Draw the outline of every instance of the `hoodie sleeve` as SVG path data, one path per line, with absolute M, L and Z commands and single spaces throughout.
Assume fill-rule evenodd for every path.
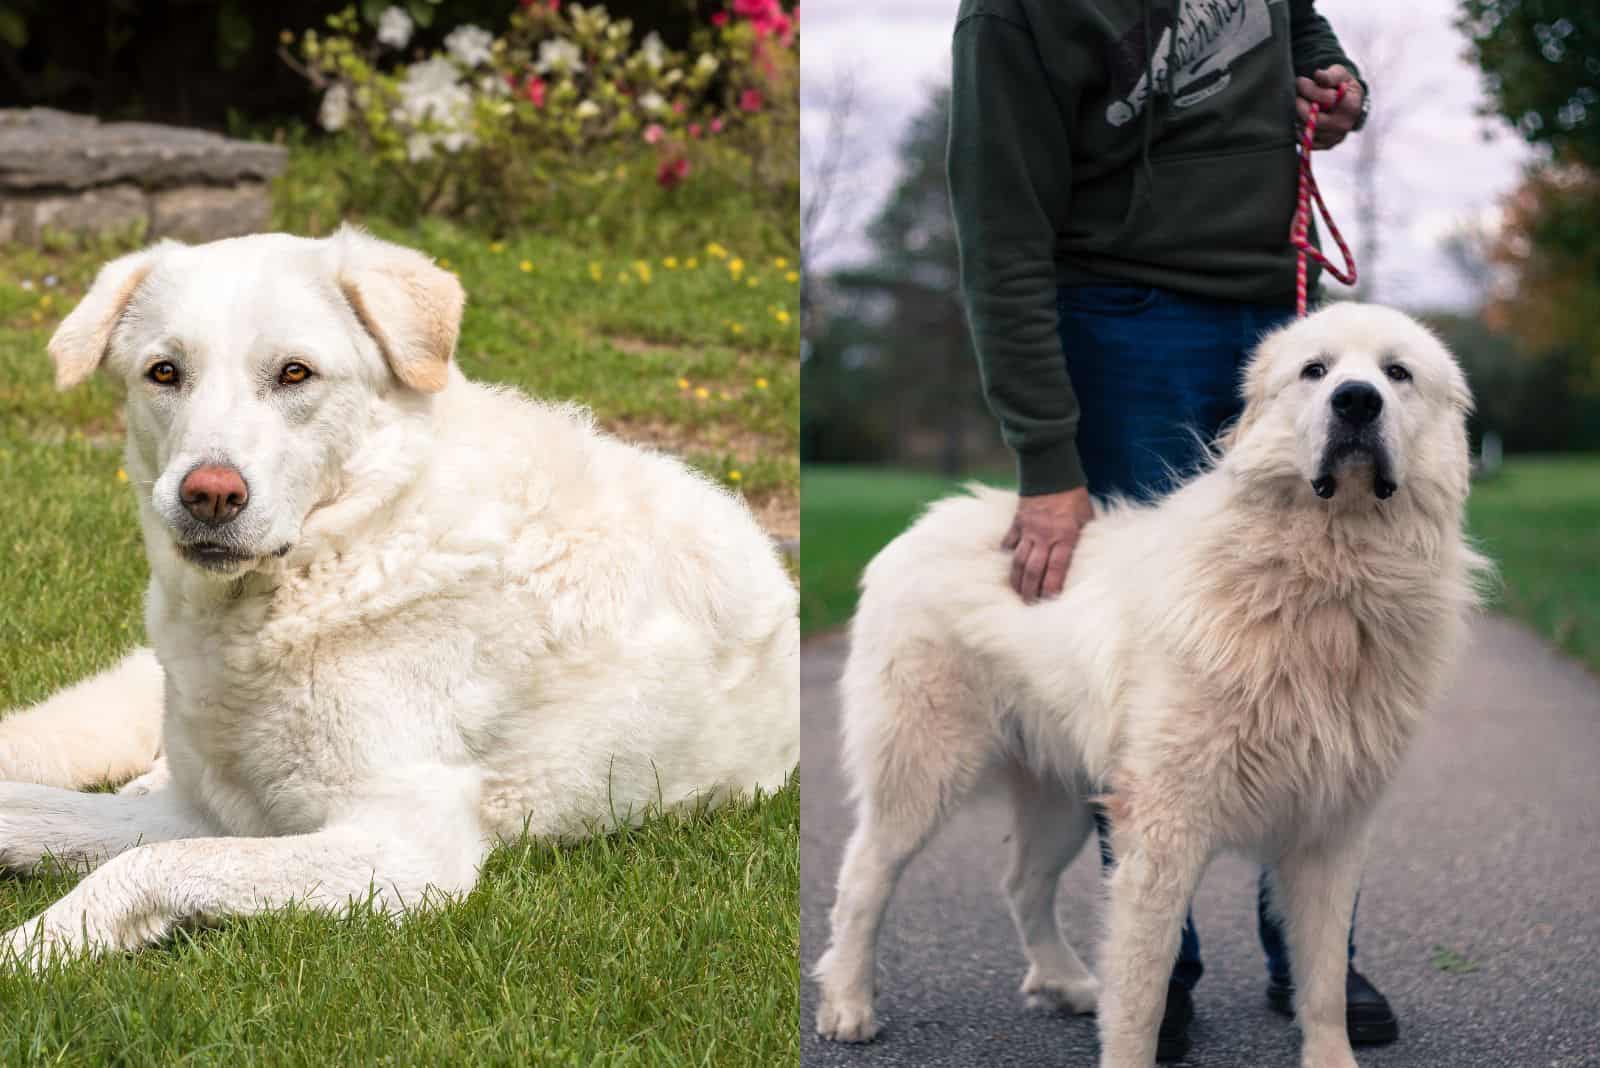
M 1070 146 L 1064 116 L 1074 113 L 1076 100 L 1055 99 L 1028 28 L 993 14 L 971 14 L 958 21 L 953 40 L 953 76 L 948 175 L 960 252 L 962 284 L 986 398 L 1018 460 L 1021 494 L 1034 495 L 1077 489 L 1085 482 L 1075 442 L 1079 411 L 1059 339 L 1054 245 L 1067 213 L 1070 190 Z
M 1345 53 L 1328 21 L 1315 10 L 1315 0 L 1291 0 L 1290 13 L 1291 51 L 1296 76 L 1311 77 L 1314 71 L 1341 64 L 1353 73 L 1360 83 L 1364 94 L 1369 90 L 1355 63 Z

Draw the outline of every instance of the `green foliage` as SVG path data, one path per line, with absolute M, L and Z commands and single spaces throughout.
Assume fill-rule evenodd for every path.
M 1485 86 L 1495 107 L 1530 143 L 1551 145 L 1559 159 L 1600 168 L 1600 5 L 1569 0 L 1463 0 L 1459 24 L 1470 40 L 1473 57 L 1484 71 Z
M 720 27 L 700 26 L 691 35 L 689 52 L 673 51 L 653 32 L 635 41 L 632 21 L 612 18 L 602 6 L 533 4 L 516 9 L 499 37 L 472 25 L 459 26 L 443 39 L 445 47 L 407 64 L 397 60 L 411 33 L 410 20 L 397 9 L 386 9 L 371 40 L 353 8 L 328 18 L 328 33 L 305 32 L 295 57 L 285 48 L 283 57 L 321 92 L 320 123 L 350 144 L 355 162 L 347 202 L 378 203 L 402 222 L 428 213 L 475 219 L 498 231 L 549 217 L 606 182 L 618 168 L 648 172 L 665 192 L 698 183 L 724 189 L 732 175 L 769 208 L 787 214 L 796 196 L 797 54 L 792 29 L 779 33 L 770 20 L 790 25 L 775 5 L 768 20 L 729 18 Z

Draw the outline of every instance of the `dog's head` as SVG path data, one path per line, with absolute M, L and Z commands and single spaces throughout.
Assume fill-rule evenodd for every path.
M 420 254 L 348 228 L 323 241 L 269 233 L 190 247 L 167 241 L 109 263 L 48 344 L 60 388 L 73 386 L 101 367 L 122 380 L 127 390 L 128 462 L 146 512 L 146 529 L 164 532 L 179 557 L 206 571 L 234 575 L 292 547 L 308 514 L 338 489 L 342 467 L 381 414 L 420 407 L 446 386 L 464 298 L 458 281 Z
M 1374 305 L 1338 303 L 1264 337 L 1244 375 L 1245 412 L 1223 440 L 1230 467 L 1244 478 L 1260 482 L 1296 480 L 1303 489 L 1324 500 L 1368 494 L 1382 501 L 1411 488 L 1444 491 L 1457 502 L 1466 495 L 1469 470 L 1465 423 L 1472 399 L 1462 372 L 1442 343 L 1422 325 L 1398 311 Z

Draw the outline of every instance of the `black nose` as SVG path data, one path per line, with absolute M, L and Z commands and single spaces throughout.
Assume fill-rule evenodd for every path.
M 1381 395 L 1375 387 L 1366 382 L 1345 382 L 1333 391 L 1330 402 L 1335 414 L 1343 421 L 1354 426 L 1364 426 L 1374 421 L 1382 410 L 1383 401 Z

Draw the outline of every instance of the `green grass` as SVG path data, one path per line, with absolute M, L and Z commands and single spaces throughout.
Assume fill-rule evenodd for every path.
M 1496 562 L 1504 582 L 1495 605 L 1528 622 L 1562 648 L 1600 672 L 1600 455 L 1519 457 L 1508 462 L 1497 477 L 1475 483 L 1468 505 L 1468 530 Z M 845 623 L 853 611 L 861 568 L 930 501 L 957 489 L 961 482 L 892 470 L 808 467 L 803 474 L 802 626 L 808 633 Z
M 478 886 L 464 901 L 396 928 L 377 918 L 288 913 L 225 924 L 147 952 L 67 968 L 44 981 L 0 976 L 0 1063 L 521 1064 L 776 1064 L 798 1059 L 798 783 L 773 797 L 559 848 L 527 842 L 495 851 Z M 773 260 L 792 257 L 754 226 L 688 245 L 693 228 L 639 231 L 679 241 L 644 247 L 529 234 L 498 239 L 433 221 L 411 230 L 374 222 L 380 235 L 425 249 L 459 274 L 470 296 L 458 356 L 469 375 L 591 405 L 603 425 L 680 453 L 743 494 L 779 534 L 798 521 L 796 285 Z M 142 638 L 141 597 L 147 576 L 128 489 L 121 479 L 119 392 L 100 378 L 66 394 L 54 392 L 44 343 L 104 260 L 138 240 L 125 239 L 60 244 L 43 251 L 0 247 L 0 606 L 0 709 L 33 701 L 110 663 Z M 0 930 L 22 921 L 69 888 L 71 875 L 0 880 Z M 280 203 L 279 225 L 305 232 L 318 227 Z
M 1500 569 L 1502 583 L 1497 606 L 1528 622 L 1564 650 L 1600 673 L 1600 456 L 1587 454 L 1570 456 L 1527 456 L 1508 461 L 1498 476 L 1475 483 L 1469 503 L 1469 529 Z

